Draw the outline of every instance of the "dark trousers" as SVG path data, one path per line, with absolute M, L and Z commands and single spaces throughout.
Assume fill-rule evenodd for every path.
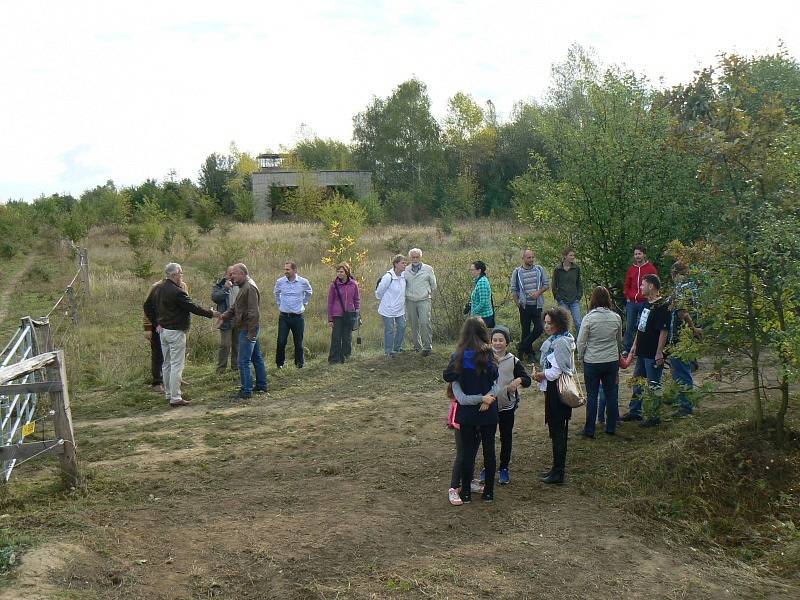
M 330 348 L 328 360 L 329 363 L 342 363 L 351 356 L 352 349 L 352 317 L 346 315 L 333 317 Z
M 303 338 L 304 334 L 304 319 L 302 314 L 294 314 L 281 312 L 279 318 L 279 322 L 276 355 L 276 365 L 281 368 L 285 361 L 285 350 L 288 339 L 289 332 L 292 332 L 294 347 L 294 361 L 296 366 L 300 367 L 304 366 Z
M 460 430 L 463 454 L 462 461 L 461 491 L 462 495 L 469 494 L 479 442 L 483 447 L 483 454 L 485 473 L 485 482 L 484 493 L 493 494 L 496 466 L 495 443 L 495 436 L 498 424 L 482 425 L 462 425 Z
M 607 418 L 600 419 L 606 422 L 606 431 L 614 434 L 618 418 L 618 387 L 619 367 L 617 361 L 602 363 L 584 363 L 584 378 L 587 396 L 586 421 L 583 432 L 588 435 L 594 435 L 598 408 L 598 399 L 601 382 L 603 392 L 605 396 L 605 408 L 607 412 Z
M 499 417 L 500 451 L 500 458 L 499 469 L 507 469 L 510 463 L 512 448 L 512 435 L 515 418 L 515 410 L 499 411 Z
M 151 362 L 152 386 L 163 384 L 162 366 L 163 362 L 163 355 L 161 345 L 160 334 L 153 329 L 150 339 Z
M 550 419 L 548 422 L 548 428 L 552 443 L 553 463 L 552 474 L 563 477 L 564 474 L 567 449 L 568 425 L 569 421 L 561 419 Z
M 518 346 L 518 355 L 520 359 L 524 359 L 524 355 L 533 356 L 532 344 L 536 341 L 543 332 L 542 316 L 542 310 L 534 305 L 527 305 L 523 308 L 519 307 L 521 331 L 521 340 Z

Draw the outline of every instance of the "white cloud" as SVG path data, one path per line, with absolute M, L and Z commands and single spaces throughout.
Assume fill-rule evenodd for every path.
M 660 7 L 627 0 L 613 3 L 516 1 L 493 4 L 472 1 L 410 2 L 263 2 L 152 2 L 124 3 L 77 1 L 70 3 L 34 2 L 0 2 L 0 72 L 4 84 L 0 99 L 0 199 L 36 196 L 40 193 L 69 192 L 76 194 L 111 177 L 119 184 L 139 183 L 148 177 L 162 178 L 173 167 L 180 177 L 195 177 L 205 156 L 214 151 L 226 151 L 231 140 L 252 153 L 293 143 L 298 126 L 304 122 L 319 135 L 350 140 L 353 115 L 363 109 L 374 95 L 385 96 L 400 82 L 415 74 L 428 85 L 436 115 L 444 115 L 447 98 L 457 91 L 471 92 L 480 102 L 491 98 L 501 114 L 508 114 L 515 101 L 541 95 L 548 85 L 551 63 L 561 60 L 572 41 L 593 47 L 605 63 L 623 63 L 657 81 L 662 75 L 667 85 L 690 79 L 693 69 L 711 63 L 720 51 L 758 52 L 774 50 L 780 37 L 790 45 L 800 38 L 798 11 L 791 2 L 764 0 L 755 11 L 752 4 L 676 1 Z

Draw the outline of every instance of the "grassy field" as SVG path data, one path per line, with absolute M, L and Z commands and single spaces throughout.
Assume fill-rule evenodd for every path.
M 625 425 L 616 439 L 570 440 L 567 486 L 555 489 L 538 484 L 534 475 L 548 464 L 550 451 L 539 394 L 527 390 L 517 417 L 511 486 L 497 490 L 495 504 L 451 508 L 445 499 L 453 453 L 452 434 L 443 426 L 446 406 L 440 375 L 453 343 L 439 339 L 430 358 L 408 352 L 394 361 L 383 357 L 373 286 L 395 252 L 419 246 L 436 269 L 448 298 L 436 301 L 438 332 L 449 332 L 468 293 L 467 264 L 478 258 L 488 262 L 502 321 L 519 330 L 513 307 L 506 300 L 506 280 L 518 254 L 514 224 L 494 221 L 460 225 L 448 236 L 432 226 L 370 229 L 362 238 L 370 257 L 362 269 L 365 324 L 352 363 L 327 365 L 328 330 L 324 318 L 326 288 L 333 274 L 321 264 L 320 226 L 303 224 L 243 225 L 201 238 L 198 248 L 169 257 L 182 262 L 193 299 L 208 306 L 211 283 L 226 264 L 243 259 L 262 288 L 263 346 L 269 370 L 270 394 L 239 405 L 227 400 L 237 380 L 213 373 L 217 334 L 204 319 L 194 319 L 186 375 L 193 406 L 171 411 L 147 386 L 148 347 L 141 330 L 141 305 L 150 283 L 130 276 L 131 257 L 119 233 L 96 231 L 88 241 L 93 281 L 92 296 L 84 301 L 80 329 L 64 324 L 58 337 L 67 351 L 79 459 L 85 482 L 75 491 L 61 488 L 54 461 L 44 459 L 23 464 L 0 494 L 0 549 L 12 548 L 23 562 L 6 576 L 0 599 L 307 598 L 786 598 L 800 596 L 796 570 L 800 537 L 790 524 L 797 523 L 798 451 L 791 451 L 780 466 L 766 447 L 739 447 L 743 462 L 716 460 L 714 450 L 743 440 L 742 415 L 736 396 L 709 397 L 695 418 L 666 423 L 655 432 Z M 307 316 L 307 367 L 303 370 L 273 368 L 277 315 L 269 290 L 290 257 L 316 289 Z M 21 315 L 38 313 L 55 301 L 74 271 L 72 259 L 58 254 L 26 266 L 25 285 L 13 286 L 2 331 L 10 331 Z M 721 514 L 712 497 L 726 494 L 759 500 L 738 509 L 752 526 L 745 531 L 736 512 Z M 777 502 L 759 513 L 752 505 Z M 584 421 L 575 414 L 573 433 Z

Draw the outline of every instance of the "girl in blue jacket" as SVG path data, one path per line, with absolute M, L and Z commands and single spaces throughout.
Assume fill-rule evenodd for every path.
M 459 425 L 463 452 L 461 486 L 461 498 L 464 503 L 471 502 L 471 482 L 479 441 L 483 446 L 483 457 L 487 475 L 482 500 L 489 502 L 493 501 L 494 477 L 496 468 L 495 445 L 495 437 L 498 420 L 496 397 L 490 394 L 498 374 L 496 362 L 490 341 L 489 331 L 481 318 L 473 317 L 466 320 L 462 328 L 458 344 L 442 377 L 447 383 L 458 382 L 465 395 L 480 395 L 484 398 L 479 405 L 458 405 L 455 418 Z

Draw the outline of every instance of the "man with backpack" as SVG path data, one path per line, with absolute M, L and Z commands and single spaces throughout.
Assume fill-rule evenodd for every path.
M 543 332 L 542 315 L 542 310 L 544 306 L 544 292 L 549 289 L 549 280 L 543 267 L 535 263 L 534 252 L 530 249 L 525 249 L 522 256 L 522 265 L 514 269 L 511 275 L 510 290 L 519 309 L 521 330 L 521 337 L 518 346 L 518 358 L 524 361 L 527 354 L 529 361 L 534 362 L 535 358 L 532 345 Z

